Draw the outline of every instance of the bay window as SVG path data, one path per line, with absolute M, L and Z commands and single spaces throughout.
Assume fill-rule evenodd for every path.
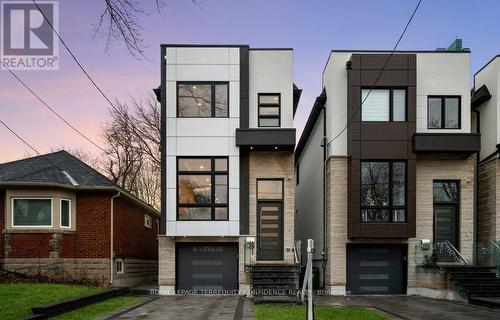
M 12 203 L 11 207 L 12 213 L 12 227 L 52 227 L 52 211 L 53 207 L 51 198 L 12 198 Z
M 363 161 L 361 164 L 361 218 L 362 222 L 406 222 L 406 163 L 402 161 Z
M 177 201 L 178 205 L 177 216 L 177 220 L 228 220 L 228 200 L 229 196 L 228 179 L 228 157 L 179 157 L 177 160 Z
M 60 202 L 60 226 L 63 228 L 70 228 L 71 226 L 71 200 L 67 199 L 61 199 Z

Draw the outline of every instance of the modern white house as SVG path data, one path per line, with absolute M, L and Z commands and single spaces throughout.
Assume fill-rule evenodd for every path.
M 390 51 L 348 50 L 332 50 L 322 75 L 323 91 L 317 98 L 296 149 L 296 238 L 301 239 L 314 238 L 317 244 L 316 265 L 320 272 L 321 284 L 333 294 L 415 294 L 439 298 L 459 299 L 476 293 L 473 284 L 459 281 L 465 272 L 485 272 L 486 281 L 495 275 L 473 266 L 477 265 L 477 155 L 480 149 L 480 136 L 471 124 L 470 50 L 462 48 L 459 38 L 449 48 L 427 51 L 397 51 L 392 56 Z
M 162 114 L 162 217 L 159 241 L 159 284 L 161 292 L 167 294 L 178 292 L 244 292 L 250 289 L 264 289 L 273 281 L 273 286 L 295 286 L 297 281 L 294 235 L 294 162 L 295 130 L 293 126 L 293 117 L 301 92 L 293 83 L 293 50 L 284 48 L 270 49 L 257 49 L 244 45 L 161 45 L 161 85 L 155 92 L 161 102 Z M 267 277 L 277 270 L 291 274 L 280 283 Z

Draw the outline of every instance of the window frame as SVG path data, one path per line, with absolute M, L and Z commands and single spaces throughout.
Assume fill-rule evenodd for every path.
M 392 122 L 399 123 L 408 122 L 408 87 L 388 86 L 386 87 L 377 87 L 373 88 L 369 87 L 361 87 L 360 92 L 360 121 L 369 123 L 370 122 Z M 376 120 L 378 121 L 363 120 L 363 114 L 362 110 L 363 106 L 363 90 L 369 90 L 373 91 L 380 90 L 389 90 L 389 121 Z M 397 90 L 405 90 L 405 121 L 394 120 L 394 92 L 393 91 Z
M 258 93 L 257 102 L 257 125 L 258 127 L 267 128 L 277 128 L 281 127 L 281 93 Z M 278 96 L 278 104 L 260 103 L 260 97 L 263 96 Z M 278 109 L 278 114 L 277 116 L 273 115 L 261 115 L 261 108 L 265 108 L 268 107 L 277 107 Z M 278 119 L 278 125 L 276 126 L 264 126 L 260 124 L 260 120 L 261 118 L 266 119 Z
M 428 95 L 427 98 L 427 130 L 462 130 L 461 122 L 462 110 L 461 95 Z M 445 124 L 446 110 L 445 103 L 447 98 L 458 98 L 458 127 L 454 128 L 448 128 L 444 126 Z M 441 123 L 439 128 L 433 127 L 429 127 L 429 110 L 430 108 L 429 99 L 441 99 Z
M 123 274 L 125 273 L 124 268 L 125 270 L 124 265 L 124 259 L 121 258 L 117 258 L 115 262 L 116 273 L 119 274 Z M 118 267 L 118 263 L 121 263 L 121 269 L 119 272 Z
M 199 119 L 219 119 L 217 118 L 224 119 L 230 117 L 230 88 L 229 81 L 176 81 L 176 118 Z M 182 85 L 196 85 L 194 84 L 205 85 L 211 85 L 211 115 L 208 117 L 180 116 L 179 113 L 179 87 Z M 227 85 L 227 116 L 221 117 L 222 116 L 216 117 L 215 114 L 215 86 L 223 84 Z
M 11 220 L 10 224 L 12 228 L 52 228 L 54 225 L 54 202 L 52 197 L 11 197 Z M 50 225 L 15 225 L 14 222 L 15 221 L 14 216 L 14 200 L 50 200 L 51 204 L 51 213 L 50 215 L 51 221 Z
M 229 207 L 230 199 L 229 190 L 230 192 L 229 183 L 229 156 L 178 156 L 176 159 L 176 221 L 229 221 Z M 211 175 L 211 200 L 209 204 L 184 204 L 179 201 L 179 175 Z M 179 162 L 184 159 L 210 159 L 211 163 L 211 171 L 179 171 Z M 200 208 L 211 208 L 211 219 L 179 219 L 179 207 Z M 227 175 L 227 202 L 223 204 L 221 203 L 215 203 L 215 190 L 216 186 L 215 179 L 217 175 Z M 215 159 L 225 159 L 227 162 L 227 171 L 215 171 Z M 227 208 L 227 215 L 226 219 L 215 219 L 215 208 Z
M 408 222 L 408 195 L 407 197 L 408 189 L 408 161 L 404 160 L 405 159 L 399 160 L 366 160 L 364 159 L 360 161 L 360 199 L 359 197 L 360 205 L 360 223 L 377 224 L 386 224 L 390 223 L 403 224 Z M 363 206 L 362 195 L 362 176 L 361 171 L 363 162 L 368 162 L 389 163 L 389 206 Z M 405 190 L 404 205 L 393 205 L 393 163 L 405 163 Z M 389 221 L 386 222 L 382 221 L 363 221 L 362 216 L 362 210 L 371 210 L 369 209 L 380 210 L 389 210 Z M 393 210 L 404 210 L 405 214 L 405 221 L 394 221 Z
M 152 229 L 152 219 L 149 215 L 145 214 L 144 213 L 144 217 L 143 224 L 144 222 L 144 227 L 151 229 Z M 149 224 L 146 222 L 149 221 Z
M 72 203 L 71 199 L 65 198 L 60 198 L 59 201 L 59 213 L 60 211 L 59 218 L 59 224 L 60 228 L 69 229 L 71 229 L 72 225 L 72 218 L 71 220 L 72 212 Z M 69 211 L 69 217 L 68 222 L 69 220 L 69 226 L 63 226 L 62 223 L 62 202 L 64 201 L 68 201 L 69 203 L 69 207 L 68 205 Z

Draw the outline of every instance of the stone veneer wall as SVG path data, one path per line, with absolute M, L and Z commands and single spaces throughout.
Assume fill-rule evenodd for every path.
M 428 296 L 436 298 L 459 299 L 451 283 L 440 274 L 435 274 L 418 272 L 416 265 L 416 246 L 420 244 L 421 239 L 428 239 L 433 240 L 433 225 L 434 221 L 433 202 L 433 180 L 460 180 L 459 235 L 459 252 L 471 263 L 473 262 L 474 240 L 474 212 L 475 154 L 466 158 L 457 156 L 419 155 L 417 159 L 417 174 L 416 185 L 417 215 L 416 238 L 408 239 L 408 293 Z
M 345 291 L 346 281 L 346 243 L 348 242 L 347 233 L 347 216 L 348 194 L 348 157 L 330 157 L 327 162 L 326 171 L 326 190 L 327 234 L 327 263 L 325 273 L 325 283 L 328 289 L 341 292 Z
M 250 234 L 256 236 L 257 205 L 256 192 L 256 183 L 258 178 L 282 178 L 284 182 L 284 261 L 291 264 L 294 263 L 294 254 L 292 250 L 294 247 L 294 194 L 295 190 L 294 167 L 294 154 L 290 152 L 280 152 L 278 151 L 268 152 L 253 151 L 249 153 L 249 190 Z
M 478 235 L 479 242 L 486 242 L 490 240 L 500 240 L 500 217 L 497 213 L 497 208 L 500 208 L 500 197 L 498 196 L 500 179 L 500 172 L 499 168 L 500 162 L 499 158 L 483 164 L 479 167 L 479 196 Z

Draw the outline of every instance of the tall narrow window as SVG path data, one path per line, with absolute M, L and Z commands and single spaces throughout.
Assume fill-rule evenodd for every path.
M 361 164 L 361 217 L 363 222 L 406 222 L 406 163 L 399 161 L 363 161 Z
M 180 117 L 192 118 L 229 117 L 229 85 L 226 81 L 221 83 L 215 82 L 187 83 L 179 82 L 177 86 L 177 116 Z
M 60 226 L 63 228 L 70 228 L 71 226 L 71 200 L 67 199 L 61 199 L 60 204 Z
M 229 197 L 228 178 L 228 157 L 196 157 L 198 158 L 178 157 L 177 176 L 178 220 L 228 220 L 228 202 Z
M 280 94 L 268 93 L 260 93 L 258 96 L 258 127 L 280 127 L 280 116 L 281 102 L 281 98 Z
M 361 114 L 362 121 L 386 121 L 402 122 L 406 121 L 406 89 L 371 89 L 362 89 L 361 96 L 362 109 Z
M 461 123 L 460 119 L 461 113 L 461 96 L 428 96 L 428 129 L 460 129 Z

